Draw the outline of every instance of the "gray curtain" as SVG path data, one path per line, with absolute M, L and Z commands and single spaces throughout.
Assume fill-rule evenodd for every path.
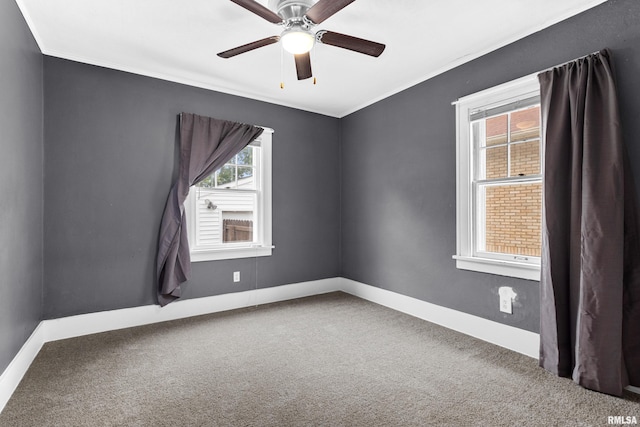
M 635 189 L 622 137 L 614 77 L 609 50 L 603 51 L 539 74 L 544 145 L 544 181 L 543 236 L 541 284 L 540 366 L 560 376 L 570 377 L 581 386 L 608 394 L 621 396 L 626 385 L 640 385 L 640 258 Z
M 262 128 L 250 125 L 215 119 L 182 112 L 180 127 L 180 147 L 179 174 L 170 191 L 163 215 L 160 232 L 157 258 L 158 302 L 163 306 L 180 297 L 180 285 L 189 279 L 191 274 L 190 256 L 184 212 L 184 202 L 188 196 L 189 188 L 206 178 L 222 166 L 263 132 Z

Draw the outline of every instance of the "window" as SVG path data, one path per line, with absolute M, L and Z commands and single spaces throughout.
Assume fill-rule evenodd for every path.
M 542 189 L 542 149 L 540 129 L 540 108 L 539 85 L 536 76 L 530 76 L 462 98 L 456 102 L 457 122 L 457 252 L 455 256 L 457 268 L 535 280 L 539 280 L 541 247 Z
M 271 151 L 272 129 L 265 129 L 262 135 L 215 172 L 200 183 L 191 187 L 185 205 L 185 214 L 187 219 L 188 235 L 192 262 L 261 256 L 270 256 L 272 250 L 271 227 Z

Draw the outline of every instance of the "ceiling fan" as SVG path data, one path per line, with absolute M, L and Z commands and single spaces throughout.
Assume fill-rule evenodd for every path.
M 320 30 L 314 33 L 313 28 L 344 8 L 355 0 L 290 0 L 269 0 L 269 9 L 254 0 L 230 0 L 233 2 L 270 22 L 283 26 L 285 30 L 278 36 L 272 36 L 224 51 L 217 54 L 220 58 L 228 58 L 281 41 L 283 48 L 294 55 L 298 81 L 312 77 L 310 51 L 316 42 L 350 50 L 372 56 L 377 58 L 384 50 L 386 45 L 375 42 L 351 36 L 325 30 Z

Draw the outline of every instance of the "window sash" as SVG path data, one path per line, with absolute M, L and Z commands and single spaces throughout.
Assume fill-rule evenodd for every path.
M 527 108 L 539 102 L 539 86 L 537 75 L 534 74 L 461 98 L 453 103 L 456 108 L 456 177 L 456 229 L 457 233 L 456 244 L 456 253 L 453 257 L 456 261 L 456 268 L 539 281 L 540 277 L 540 266 L 534 262 L 522 262 L 530 260 L 515 259 L 488 252 L 475 250 L 476 207 L 476 186 L 506 183 L 539 182 L 542 178 L 542 174 L 484 179 L 479 180 L 475 174 L 477 170 L 472 134 L 472 121 L 489 118 L 513 109 Z M 541 160 L 543 147 L 541 146 Z
M 507 188 L 517 191 L 518 185 L 537 184 L 542 184 L 542 174 L 514 175 L 514 150 L 522 144 L 536 142 L 538 146 L 538 170 L 541 170 L 542 150 L 539 130 L 537 136 L 514 141 L 512 139 L 512 119 L 513 115 L 539 106 L 539 96 L 527 98 L 489 109 L 482 109 L 470 114 L 469 122 L 474 170 L 472 183 L 472 222 L 471 239 L 472 255 L 476 257 L 535 264 L 540 265 L 540 256 L 523 253 L 527 251 L 527 244 L 531 244 L 531 236 L 523 233 L 520 243 L 508 242 L 509 238 L 518 239 L 509 235 L 505 241 L 497 244 L 493 233 L 499 233 L 495 228 L 495 221 L 492 233 L 490 225 L 490 219 L 497 220 L 488 215 L 488 196 L 487 191 L 491 188 Z M 487 120 L 505 115 L 504 132 L 504 142 L 489 145 L 487 141 Z M 504 176 L 496 178 L 487 178 L 490 159 L 488 155 L 488 150 L 498 150 L 504 148 L 504 158 L 496 161 L 503 163 L 504 170 L 499 173 Z M 503 221 L 512 218 L 501 216 L 505 213 L 493 211 L 493 215 L 498 215 Z M 489 250 L 499 248 L 506 250 L 503 252 Z M 514 208 L 512 204 L 507 204 L 504 209 Z M 516 250 L 508 251 L 509 247 Z M 512 220 L 517 223 L 518 219 Z
M 219 187 L 199 188 L 195 186 L 191 187 L 185 205 L 185 212 L 188 222 L 188 234 L 192 262 L 262 256 L 270 256 L 272 251 L 271 240 L 271 134 L 274 132 L 270 129 L 266 129 L 262 136 L 248 146 L 261 147 L 254 151 L 253 163 L 254 171 L 255 188 L 229 188 Z M 253 237 L 252 241 L 238 242 L 223 242 L 223 221 L 222 214 L 223 208 L 218 212 L 219 218 L 218 242 L 214 243 L 202 241 L 199 234 L 200 219 L 198 217 L 198 191 L 204 191 L 211 196 L 211 203 L 216 205 L 215 196 L 222 197 L 231 195 L 246 196 L 252 197 L 251 209 L 247 210 L 247 204 L 237 211 L 252 211 L 252 227 Z M 230 161 L 235 163 L 234 158 Z
M 192 246 L 192 250 L 201 250 L 222 249 L 236 247 L 247 247 L 259 243 L 261 226 L 259 218 L 261 206 L 259 206 L 259 201 L 260 191 L 256 190 L 228 189 L 207 189 L 207 195 L 199 197 L 194 196 L 195 207 L 194 212 L 195 217 L 193 234 L 194 238 Z M 226 209 L 216 208 L 217 212 L 212 213 L 217 216 L 219 238 L 214 242 L 209 241 L 201 234 L 203 227 L 202 211 L 199 205 L 204 197 L 211 197 L 211 202 L 215 205 L 217 200 L 223 199 L 230 194 L 235 194 L 240 196 L 244 196 L 240 203 L 250 201 L 250 209 L 244 209 L 246 205 L 241 207 Z M 224 242 L 224 212 L 252 212 L 251 217 L 253 232 L 253 239 L 250 241 L 238 242 Z
M 471 236 L 472 255 L 476 257 L 508 261 L 512 261 L 529 264 L 540 265 L 541 260 L 540 256 L 511 253 L 494 252 L 486 250 L 486 237 L 487 233 L 485 208 L 486 198 L 480 197 L 481 188 L 506 186 L 515 185 L 542 184 L 542 175 L 528 177 L 517 177 L 480 182 L 474 182 L 472 185 L 473 198 L 472 209 L 473 226 Z M 479 249 L 484 247 L 485 249 Z
M 205 179 L 211 179 L 214 185 L 214 188 L 222 190 L 241 190 L 238 188 L 241 179 L 238 172 L 242 169 L 252 169 L 253 185 L 256 190 L 260 190 L 260 169 L 261 159 L 260 154 L 261 152 L 260 145 L 248 144 L 252 149 L 252 164 L 241 164 L 237 162 L 237 155 L 228 162 L 223 165 L 222 167 L 215 171 Z M 225 168 L 232 168 L 234 176 L 233 180 L 223 184 L 218 184 L 219 174 Z M 235 185 L 235 188 L 225 188 L 224 185 Z
M 538 155 L 539 161 L 538 168 L 539 174 L 521 175 L 517 175 L 517 177 L 526 176 L 541 176 L 542 166 L 542 145 L 541 132 L 539 131 L 537 136 L 521 139 L 512 140 L 512 116 L 517 113 L 529 110 L 540 105 L 540 98 L 537 96 L 527 98 L 523 100 L 507 103 L 514 109 L 506 109 L 499 107 L 479 111 L 488 114 L 480 118 L 472 119 L 473 114 L 470 114 L 469 123 L 470 130 L 469 130 L 473 171 L 471 175 L 473 178 L 473 182 L 506 179 L 514 177 L 512 168 L 513 164 L 513 151 L 516 147 L 533 142 L 538 142 Z M 495 150 L 505 148 L 506 171 L 503 177 L 493 178 L 486 178 L 487 174 L 487 158 L 489 150 Z M 506 115 L 507 122 L 505 128 L 505 134 L 506 138 L 505 142 L 489 145 L 487 142 L 487 120 L 497 117 Z M 499 114 L 492 114 L 498 110 Z M 540 116 L 537 120 L 541 123 Z

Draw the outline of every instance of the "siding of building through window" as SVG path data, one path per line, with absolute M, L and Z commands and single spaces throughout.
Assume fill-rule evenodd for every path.
M 223 219 L 244 220 L 251 220 L 253 216 L 253 212 L 255 208 L 255 194 L 250 192 L 246 193 L 217 191 L 200 187 L 196 202 L 197 208 L 197 246 L 205 246 L 215 244 L 219 244 L 223 242 Z M 214 210 L 211 205 L 215 206 Z M 211 201 L 210 205 L 207 201 Z

